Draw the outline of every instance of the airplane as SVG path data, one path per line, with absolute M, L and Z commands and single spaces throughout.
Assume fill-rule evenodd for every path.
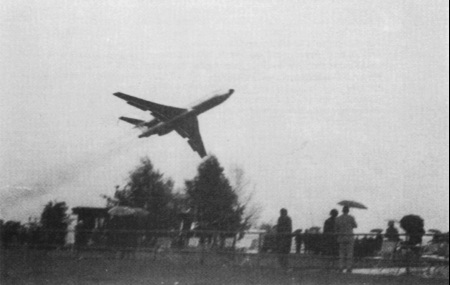
M 219 95 L 215 95 L 207 99 L 202 101 L 190 108 L 180 108 L 162 105 L 131 96 L 120 92 L 112 94 L 124 100 L 130 105 L 145 111 L 150 111 L 154 119 L 149 121 L 144 121 L 126 117 L 120 117 L 119 119 L 134 125 L 143 131 L 138 137 L 140 138 L 147 137 L 157 134 L 161 136 L 165 135 L 175 130 L 182 138 L 188 138 L 188 142 L 192 149 L 199 154 L 201 158 L 205 157 L 207 154 L 200 134 L 197 116 L 217 106 L 225 101 L 235 92 L 232 88 L 225 94 Z

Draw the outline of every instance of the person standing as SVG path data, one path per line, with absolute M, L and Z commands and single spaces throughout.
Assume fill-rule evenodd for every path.
M 389 221 L 388 223 L 388 227 L 386 230 L 385 237 L 386 237 L 388 241 L 395 242 L 396 242 L 400 241 L 398 229 L 395 226 L 395 222 L 393 221 Z
M 336 224 L 336 219 L 339 213 L 336 209 L 332 209 L 330 212 L 330 217 L 325 221 L 323 230 L 324 236 L 323 240 L 324 242 L 324 246 L 323 251 L 326 255 L 333 256 L 337 256 L 338 252 L 338 246 L 336 234 L 336 229 L 335 222 Z
M 342 211 L 342 215 L 336 218 L 335 225 L 336 229 L 336 233 L 338 236 L 337 240 L 339 245 L 339 269 L 343 272 L 345 267 L 348 273 L 352 272 L 353 261 L 354 245 L 354 241 L 353 230 L 358 227 L 354 217 L 349 214 L 349 206 L 344 206 Z
M 288 215 L 288 211 L 284 208 L 280 210 L 280 217 L 278 218 L 278 222 L 276 227 L 277 237 L 277 246 L 280 266 L 284 269 L 288 269 L 288 255 L 290 252 L 291 247 L 292 231 L 292 220 Z
M 301 253 L 301 248 L 303 241 L 302 233 L 302 229 L 298 229 L 293 233 L 295 237 L 296 251 L 296 253 L 299 254 Z

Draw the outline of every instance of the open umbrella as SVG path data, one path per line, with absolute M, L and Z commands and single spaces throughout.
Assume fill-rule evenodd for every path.
M 368 209 L 366 206 L 358 202 L 349 200 L 344 200 L 340 202 L 339 201 L 338 205 L 350 207 L 348 208 Z
M 377 229 L 373 229 L 369 232 L 374 233 L 379 233 L 383 232 L 383 229 L 375 228 Z
M 138 217 L 145 217 L 149 215 L 149 212 L 147 210 L 140 208 L 132 208 L 134 211 L 134 215 Z
M 406 233 L 409 237 L 408 242 L 409 245 L 416 245 L 422 243 L 422 238 L 425 233 L 424 226 L 424 221 L 420 216 L 416 215 L 408 215 L 403 217 L 400 221 L 400 226 L 404 229 Z
M 135 210 L 133 208 L 125 206 L 115 206 L 108 210 L 108 214 L 112 216 L 131 216 L 135 214 Z

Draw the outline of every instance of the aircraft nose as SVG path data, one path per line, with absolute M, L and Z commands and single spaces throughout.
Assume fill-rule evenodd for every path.
M 226 100 L 234 93 L 234 89 L 229 89 L 228 93 L 222 94 L 223 95 L 218 95 L 217 98 L 220 98 L 220 102 L 224 102 Z

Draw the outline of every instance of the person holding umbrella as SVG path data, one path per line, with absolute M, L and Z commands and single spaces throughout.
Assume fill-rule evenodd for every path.
M 354 241 L 353 230 L 358 227 L 354 217 L 349 214 L 349 206 L 345 205 L 342 211 L 342 215 L 336 218 L 335 225 L 336 229 L 336 233 L 338 236 L 337 240 L 339 245 L 339 269 L 342 273 L 344 270 L 344 265 L 347 273 L 351 273 L 353 264 L 354 245 Z

